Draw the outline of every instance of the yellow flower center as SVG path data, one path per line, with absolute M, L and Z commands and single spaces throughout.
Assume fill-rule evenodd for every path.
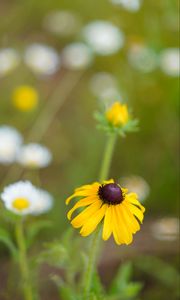
M 124 125 L 128 122 L 129 118 L 129 115 L 127 107 L 125 104 L 123 105 L 118 102 L 116 102 L 107 110 L 106 115 L 107 120 L 115 126 Z
M 28 111 L 33 109 L 37 106 L 38 100 L 38 96 L 37 91 L 33 88 L 29 86 L 21 86 L 17 88 L 16 88 L 13 94 L 13 103 L 16 108 L 23 111 Z
M 30 203 L 28 199 L 24 198 L 16 198 L 13 202 L 12 204 L 14 208 L 20 211 L 21 211 L 29 207 L 30 205 Z
M 36 168 L 40 165 L 39 164 L 36 160 L 30 159 L 32 160 L 27 161 L 26 165 L 31 168 Z

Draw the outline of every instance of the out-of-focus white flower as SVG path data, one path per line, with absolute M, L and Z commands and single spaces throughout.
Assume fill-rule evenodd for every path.
M 0 49 L 0 76 L 4 76 L 8 74 L 16 68 L 20 61 L 20 58 L 18 53 L 15 49 L 11 48 L 3 48 L 5 49 Z
M 43 24 L 44 26 L 48 31 L 57 35 L 66 36 L 70 36 L 74 34 L 78 31 L 80 26 L 80 22 L 76 14 L 70 11 L 51 11 L 45 18 Z
M 91 63 L 93 59 L 93 54 L 90 48 L 86 45 L 82 43 L 73 43 L 68 45 L 63 49 L 62 56 L 63 63 L 67 68 L 72 69 L 78 70 L 79 69 L 83 69 L 89 66 Z
M 51 194 L 46 191 L 42 189 L 38 189 L 38 200 L 35 204 L 34 208 L 32 212 L 33 215 L 37 215 L 48 212 L 52 207 L 53 205 L 53 198 Z
M 15 213 L 20 215 L 24 215 L 32 213 L 36 206 L 35 206 L 38 200 L 38 195 L 39 197 L 38 191 L 30 182 L 26 181 L 19 181 L 4 188 L 4 189 L 1 195 L 1 199 L 2 199 L 6 208 L 11 211 Z
M 60 58 L 56 51 L 51 47 L 46 45 L 40 44 L 33 44 L 29 46 L 28 46 L 25 51 L 25 57 L 24 55 L 25 62 L 30 69 L 35 73 L 39 75 L 46 76 L 54 74 L 58 69 L 60 66 Z
M 180 72 L 180 50 L 177 48 L 170 48 L 163 50 L 160 55 L 160 66 L 163 72 L 170 76 L 175 76 L 173 77 L 179 76 Z
M 120 183 L 127 188 L 129 192 L 135 192 L 137 194 L 140 201 L 140 202 L 144 202 L 149 195 L 150 189 L 150 188 L 147 182 L 141 177 L 136 175 L 131 175 L 133 176 L 121 178 Z
M 135 43 L 133 44 L 132 44 L 128 51 L 128 59 L 130 64 L 135 68 L 144 73 L 147 73 L 152 71 L 156 68 L 158 63 L 158 59 L 156 53 L 150 48 L 142 44 Z
M 178 239 L 179 235 L 179 219 L 174 217 L 165 217 L 167 218 L 163 218 L 153 223 L 151 230 L 154 237 L 159 240 L 169 241 L 173 241 Z
M 111 100 L 113 104 L 113 102 L 118 99 L 121 99 L 120 92 L 118 88 L 117 82 L 115 78 L 112 74 L 105 72 L 99 72 L 92 76 L 92 77 L 90 80 L 89 86 L 91 91 L 95 96 L 101 100 L 109 102 L 109 100 Z
M 17 157 L 17 161 L 24 166 L 30 168 L 41 168 L 45 167 L 49 165 L 52 159 L 52 155 L 50 151 L 45 147 L 39 144 L 33 143 L 29 143 L 31 144 L 24 145 L 20 148 Z
M 28 181 L 21 181 L 14 183 L 4 188 L 4 189 L 1 195 L 1 198 L 4 203 L 5 207 L 16 214 L 21 215 L 26 215 L 30 214 L 37 215 L 47 212 L 52 207 L 53 203 L 53 199 L 51 195 L 46 191 L 41 189 L 39 189 L 32 185 L 32 183 Z
M 5 164 L 10 164 L 14 162 L 15 162 L 18 151 L 22 144 L 22 137 L 20 133 L 14 128 L 9 126 L 3 125 L 1 126 L 0 127 L 0 163 Z
M 134 12 L 138 11 L 140 9 L 141 5 L 141 0 L 110 0 L 110 1 L 112 4 L 120 6 L 129 11 Z
M 102 55 L 110 55 L 115 53 L 119 51 L 118 50 L 122 48 L 124 44 L 124 35 L 119 28 L 114 25 L 110 22 L 106 21 L 101 21 L 97 20 L 90 23 L 85 26 L 82 33 L 83 37 L 86 42 L 97 54 Z

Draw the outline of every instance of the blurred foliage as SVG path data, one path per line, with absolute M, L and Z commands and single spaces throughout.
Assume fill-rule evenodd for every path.
M 95 130 L 95 123 L 92 116 L 98 105 L 97 100 L 91 94 L 88 87 L 88 82 L 92 74 L 99 71 L 108 71 L 113 73 L 117 79 L 125 101 L 129 102 L 134 112 L 134 116 L 140 118 L 140 130 L 138 134 L 128 136 L 124 142 L 120 141 L 116 150 L 113 166 L 111 172 L 115 178 L 131 175 L 132 173 L 140 175 L 145 178 L 151 187 L 151 194 L 147 205 L 154 214 L 162 215 L 176 213 L 177 209 L 177 192 L 178 188 L 177 169 L 177 162 L 178 158 L 177 151 L 178 144 L 177 139 L 178 117 L 177 111 L 178 95 L 178 79 L 166 76 L 158 69 L 150 73 L 146 74 L 136 70 L 128 63 L 126 53 L 128 44 L 131 40 L 140 38 L 146 44 L 150 46 L 158 53 L 166 47 L 177 47 L 177 24 L 178 16 L 176 0 L 156 1 L 147 0 L 139 11 L 134 14 L 113 6 L 109 1 L 102 0 L 97 2 L 91 1 L 52 1 L 48 0 L 41 2 L 30 0 L 24 2 L 17 0 L 12 2 L 2 0 L 0 13 L 1 17 L 0 31 L 1 35 L 1 47 L 13 46 L 23 52 L 24 47 L 31 42 L 42 42 L 52 45 L 60 52 L 63 48 L 72 38 L 61 38 L 46 32 L 42 26 L 44 16 L 50 11 L 60 9 L 70 9 L 78 14 L 83 24 L 95 19 L 105 19 L 113 22 L 123 30 L 126 36 L 126 46 L 118 54 L 107 57 L 96 57 L 94 65 L 84 73 L 82 78 L 69 96 L 45 135 L 42 141 L 50 147 L 54 155 L 54 164 L 47 170 L 42 171 L 42 182 L 51 190 L 58 194 L 57 207 L 54 211 L 54 218 L 58 226 L 62 228 L 58 215 L 58 210 L 64 210 L 64 195 L 69 193 L 72 188 L 78 184 L 91 181 L 97 178 L 99 163 L 103 149 L 105 137 Z M 1 91 L 1 103 L 0 118 L 1 122 L 18 127 L 27 140 L 29 130 L 40 112 L 44 104 L 51 95 L 56 85 L 61 85 L 61 77 L 58 84 L 58 76 L 38 81 L 25 66 L 21 65 L 18 71 L 2 79 L 0 83 Z M 11 91 L 19 84 L 32 84 L 39 89 L 41 103 L 39 110 L 25 114 L 13 110 L 11 103 Z M 6 173 L 6 169 L 2 167 L 1 176 Z M 75 36 L 73 40 L 78 40 L 80 36 Z M 59 191 L 59 182 L 61 182 L 61 191 Z M 51 145 L 48 144 L 51 138 Z M 83 171 L 86 165 L 86 172 Z
M 82 272 L 82 266 L 86 264 L 87 256 L 87 249 L 89 248 L 87 244 L 83 243 L 81 238 L 77 238 L 71 229 L 63 235 L 61 240 L 48 243 L 45 247 L 45 250 L 40 253 L 37 258 L 37 263 L 41 264 L 45 262 L 52 266 L 60 269 L 62 274 L 61 276 L 55 275 L 51 275 L 51 279 L 54 281 L 58 288 L 60 296 L 62 300 L 79 300 L 83 299 L 82 293 L 80 293 L 83 281 L 84 281 L 84 275 Z M 132 265 L 130 262 L 124 264 L 120 266 L 110 286 L 106 291 L 103 285 L 102 286 L 101 280 L 97 272 L 94 273 L 92 282 L 92 286 L 91 291 L 89 296 L 89 300 L 95 299 L 98 300 L 131 300 L 136 299 L 136 297 L 142 289 L 142 284 L 139 282 L 135 282 L 131 281 L 133 272 Z
M 151 256 L 142 256 L 137 259 L 134 263 L 135 267 L 139 269 L 141 271 L 141 275 L 143 273 L 150 278 L 153 279 L 153 288 L 145 289 L 144 291 L 144 295 L 145 299 L 152 299 L 152 297 L 156 300 L 163 298 L 164 299 L 169 299 L 170 294 L 171 295 L 171 299 L 179 299 L 180 295 L 180 285 L 179 287 L 180 280 L 180 276 L 178 268 L 178 266 L 176 267 L 169 263 L 168 263 L 161 259 L 157 257 Z M 148 278 L 146 278 L 147 282 L 148 282 Z M 148 283 L 150 287 L 151 283 Z
M 146 205 L 148 214 L 152 216 L 178 215 L 178 193 L 179 187 L 178 160 L 178 94 L 179 90 L 178 79 L 165 75 L 158 67 L 155 71 L 146 74 L 136 70 L 129 63 L 127 59 L 127 49 L 132 40 L 141 40 L 158 54 L 165 48 L 178 46 L 178 0 L 145 0 L 140 10 L 134 14 L 113 6 L 109 1 L 77 0 L 46 0 L 42 1 L 28 0 L 1 0 L 0 7 L 0 25 L 1 47 L 15 47 L 23 55 L 24 48 L 31 43 L 40 42 L 53 46 L 60 53 L 65 45 L 72 41 L 71 37 L 60 37 L 52 35 L 43 28 L 42 21 L 49 11 L 65 9 L 76 12 L 79 16 L 83 25 L 90 21 L 97 19 L 109 20 L 121 28 L 126 37 L 126 46 L 118 53 L 109 57 L 96 57 L 93 65 L 86 71 L 74 73 L 66 70 L 60 70 L 58 74 L 43 80 L 36 78 L 25 65 L 21 64 L 18 69 L 8 76 L 0 79 L 0 123 L 15 126 L 23 134 L 25 141 L 38 142 L 38 138 L 29 137 L 36 120 L 38 120 L 44 107 L 56 95 L 62 103 L 61 107 L 57 113 L 45 134 L 40 141 L 49 147 L 53 153 L 54 159 L 53 164 L 48 168 L 40 171 L 41 186 L 54 193 L 55 201 L 55 206 L 48 218 L 53 224 L 53 230 L 44 230 L 46 239 L 59 236 L 67 226 L 66 218 L 59 217 L 65 215 L 66 210 L 64 202 L 65 197 L 70 194 L 74 187 L 83 183 L 97 180 L 106 137 L 101 132 L 96 130 L 96 125 L 93 115 L 100 105 L 99 100 L 91 94 L 89 87 L 89 79 L 97 72 L 111 72 L 117 79 L 119 88 L 126 102 L 133 108 L 133 115 L 140 120 L 140 132 L 128 135 L 126 139 L 119 140 L 115 153 L 110 175 L 117 179 L 121 177 L 136 174 L 142 176 L 147 181 L 151 188 L 151 193 Z M 165 293 L 177 297 L 177 271 L 171 266 L 155 258 L 148 258 L 136 263 L 138 268 L 148 276 L 153 277 L 163 288 L 147 289 L 144 299 L 165 299 Z M 25 114 L 14 109 L 11 102 L 12 91 L 18 85 L 29 84 L 37 88 L 40 96 L 40 104 L 38 109 Z M 44 262 L 64 268 L 65 267 L 77 270 L 79 262 L 71 259 L 72 264 L 67 266 L 67 257 L 76 254 L 79 244 L 74 248 L 69 249 L 70 253 L 66 251 L 66 237 L 60 247 L 59 241 L 48 243 L 38 262 Z M 128 264 L 121 267 L 109 291 L 116 293 L 120 291 L 124 298 L 120 299 L 115 296 L 100 299 L 116 300 L 133 299 L 138 295 L 142 285 L 130 281 L 131 266 Z M 15 249 L 7 230 L 3 227 L 0 232 L 0 240 L 15 254 Z M 54 278 L 64 299 L 74 300 L 64 281 Z M 29 244 L 42 227 L 50 224 L 45 222 L 29 229 Z M 9 182 L 28 176 L 26 172 L 17 178 L 19 167 L 15 165 Z M 9 171 L 8 167 L 0 166 L 0 178 L 2 182 Z M 82 76 L 77 81 L 73 91 L 69 89 L 69 82 L 78 76 Z M 102 294 L 101 285 L 96 278 L 97 290 Z M 79 34 L 73 38 L 73 42 L 79 40 Z M 98 300 L 93 294 L 91 299 Z M 34 133 L 38 132 L 38 128 L 34 128 Z M 10 219 L 7 213 L 6 220 Z M 81 258 L 86 256 L 78 254 Z M 36 180 L 33 175 L 32 181 Z M 54 262 L 49 260 L 54 258 Z

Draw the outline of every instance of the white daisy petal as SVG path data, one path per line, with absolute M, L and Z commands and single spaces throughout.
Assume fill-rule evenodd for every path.
M 135 43 L 131 45 L 128 51 L 128 59 L 130 64 L 136 69 L 144 73 L 148 73 L 154 71 L 156 68 L 158 64 L 158 59 L 157 55 L 154 50 L 150 48 L 143 44 L 139 43 Z
M 53 196 L 52 198 L 51 194 L 44 190 L 40 189 L 38 190 L 39 196 L 38 201 L 36 203 L 34 209 L 32 213 L 34 215 L 38 215 L 44 213 L 45 213 L 51 209 L 53 205 Z
M 63 51 L 62 54 L 63 63 L 67 68 L 77 70 L 87 68 L 91 63 L 93 59 L 93 54 L 89 47 L 86 45 L 82 43 L 73 43 L 66 46 Z
M 108 104 L 112 103 L 116 100 L 118 99 L 122 99 L 122 97 L 115 77 L 111 74 L 107 72 L 101 72 L 94 74 L 91 78 L 89 83 L 89 87 L 91 91 L 98 99 L 103 101 L 108 102 Z
M 178 240 L 180 231 L 180 222 L 179 218 L 173 217 L 163 217 L 165 218 L 160 218 L 160 219 L 155 221 L 151 226 L 151 231 L 154 238 L 159 240 L 172 242 Z
M 0 163 L 5 164 L 10 164 L 14 162 L 15 162 L 17 154 L 22 143 L 22 137 L 20 133 L 14 128 L 9 126 L 3 125 L 1 126 L 0 127 Z
M 135 12 L 139 10 L 141 6 L 141 0 L 110 0 L 111 3 L 115 5 L 120 6 L 125 9 L 131 12 Z
M 137 194 L 140 201 L 141 202 L 143 203 L 149 195 L 150 191 L 150 189 L 149 185 L 145 180 L 145 179 L 139 176 L 135 175 L 132 175 L 128 177 L 124 177 L 120 179 L 121 184 L 127 188 L 129 192 L 133 192 Z
M 161 54 L 160 55 L 160 66 L 163 72 L 168 75 L 174 77 L 178 77 L 180 73 L 180 50 L 177 48 L 168 48 L 164 50 L 163 50 Z
M 17 161 L 21 164 L 26 167 L 33 168 L 40 168 L 47 167 L 50 163 L 52 160 L 52 155 L 50 151 L 46 147 L 39 144 L 33 143 L 29 143 L 31 144 L 23 145 L 19 150 L 19 152 L 17 157 Z
M 70 36 L 78 32 L 80 26 L 80 22 L 77 15 L 74 13 L 70 11 L 61 10 L 63 11 L 58 10 L 57 11 L 53 11 L 48 14 L 45 18 L 43 24 L 45 29 L 54 34 L 57 35 L 64 37 L 65 36 Z
M 19 63 L 20 59 L 18 52 L 15 49 L 11 48 L 3 48 L 5 49 L 0 49 L 0 76 L 4 76 L 7 75 L 16 68 Z
M 5 207 L 16 214 L 21 215 L 26 215 L 30 214 L 37 215 L 43 213 L 47 211 L 51 208 L 53 203 L 52 196 L 47 192 L 43 190 L 39 189 L 32 185 L 32 183 L 28 181 L 21 181 L 14 183 L 4 188 L 4 189 L 1 195 L 1 198 L 4 203 Z
M 91 47 L 93 51 L 100 55 L 109 55 L 113 54 L 117 52 L 123 47 L 124 43 L 124 35 L 119 28 L 114 25 L 110 22 L 97 20 L 97 21 L 92 22 L 85 26 L 82 33 L 84 39 L 87 44 Z
M 35 73 L 44 76 L 46 76 L 54 74 L 59 69 L 60 65 L 60 58 L 56 51 L 51 47 L 46 45 L 40 44 L 32 44 L 26 48 L 24 58 L 25 62 L 30 69 Z

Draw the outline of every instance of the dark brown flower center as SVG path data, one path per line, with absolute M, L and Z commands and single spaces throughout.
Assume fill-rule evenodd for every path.
M 111 183 L 109 184 L 101 185 L 99 188 L 98 194 L 101 199 L 104 203 L 111 204 L 113 205 L 121 203 L 124 199 L 123 193 L 119 185 L 115 183 Z

